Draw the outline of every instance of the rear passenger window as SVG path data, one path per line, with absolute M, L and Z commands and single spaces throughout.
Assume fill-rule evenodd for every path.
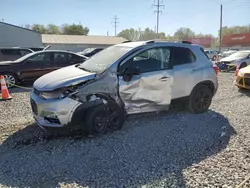
M 172 61 L 174 66 L 186 64 L 192 63 L 196 61 L 196 57 L 192 51 L 188 48 L 180 47 L 173 47 L 172 50 Z
M 20 50 L 21 55 L 23 56 L 28 54 L 32 52 L 31 51 L 22 49 L 23 50 Z

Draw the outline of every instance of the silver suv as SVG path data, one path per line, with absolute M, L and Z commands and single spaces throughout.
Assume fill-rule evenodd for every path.
M 173 100 L 184 99 L 187 103 L 189 110 L 194 113 L 202 113 L 208 110 L 218 86 L 217 75 L 212 63 L 206 55 L 202 47 L 188 42 L 179 42 L 141 41 L 139 42 L 129 42 L 116 45 L 107 48 L 91 57 L 83 63 L 66 67 L 47 74 L 41 77 L 35 81 L 31 95 L 31 105 L 34 117 L 38 125 L 44 129 L 55 128 L 55 127 L 82 128 L 90 134 L 102 134 L 109 130 L 121 129 L 127 114 L 135 114 L 149 112 L 163 111 L 168 110 Z

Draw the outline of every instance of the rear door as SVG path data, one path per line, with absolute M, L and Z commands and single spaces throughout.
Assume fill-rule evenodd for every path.
M 189 48 L 181 47 L 172 47 L 171 60 L 171 61 L 173 65 L 174 75 L 173 92 L 172 90 L 173 98 L 179 98 L 188 96 L 190 93 L 195 81 L 194 78 L 197 71 L 199 72 L 196 61 L 197 59 L 195 55 Z
M 173 71 L 171 68 L 170 57 L 171 48 L 167 47 L 155 47 L 149 49 L 138 52 L 134 55 L 131 56 L 124 61 L 119 68 L 119 94 L 125 106 L 127 113 L 132 114 L 134 113 L 149 112 L 161 110 L 168 110 L 171 100 L 173 80 Z M 126 81 L 122 75 L 124 74 L 129 67 L 133 67 L 138 69 L 140 73 L 139 75 L 134 75 L 130 81 Z
M 52 71 L 53 71 L 53 53 L 49 52 L 41 52 L 36 54 L 35 54 L 27 59 L 23 62 L 23 67 L 21 71 L 20 69 L 21 75 L 21 79 L 26 80 L 33 80 L 40 77 L 41 76 Z

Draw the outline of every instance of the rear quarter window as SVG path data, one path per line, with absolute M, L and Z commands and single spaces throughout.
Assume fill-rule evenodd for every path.
M 201 49 L 200 47 L 201 52 L 206 56 L 208 60 L 210 60 L 207 54 L 202 47 Z

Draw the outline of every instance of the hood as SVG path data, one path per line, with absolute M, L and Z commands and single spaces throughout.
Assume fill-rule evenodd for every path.
M 241 69 L 239 70 L 242 71 L 244 73 L 250 73 L 250 65 Z
M 10 65 L 16 62 L 10 61 L 1 61 L 0 63 L 0 67 L 2 65 Z
M 78 84 L 95 78 L 96 74 L 97 73 L 90 73 L 78 68 L 74 65 L 72 66 L 70 66 L 62 68 L 47 74 L 39 78 L 34 82 L 33 87 L 38 90 L 41 91 L 50 91 L 64 87 L 65 87 Z
M 223 58 L 220 60 L 221 62 L 224 61 L 228 62 L 235 61 L 239 61 L 245 58 L 239 57 L 232 57 L 228 56 L 228 57 Z

